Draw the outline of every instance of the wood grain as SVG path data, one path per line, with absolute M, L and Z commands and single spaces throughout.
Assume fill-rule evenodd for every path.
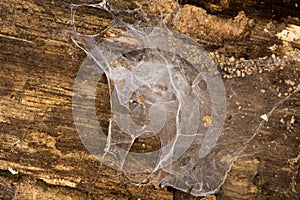
M 147 185 L 139 186 L 129 181 L 122 175 L 98 162 L 84 147 L 76 132 L 72 114 L 72 104 L 73 84 L 80 65 L 85 55 L 71 43 L 68 33 L 70 29 L 70 1 L 12 0 L 2 0 L 0 7 L 0 142 L 0 199 L 64 199 L 173 199 L 173 193 L 165 188 L 161 188 L 157 185 Z M 253 145 L 258 153 L 239 159 L 234 166 L 221 190 L 216 196 L 219 199 L 278 199 L 287 198 L 296 199 L 300 197 L 299 158 L 299 94 L 295 94 L 276 111 L 274 118 L 253 141 Z M 175 28 L 182 33 L 187 33 L 213 51 L 217 50 L 227 56 L 243 57 L 251 52 L 258 52 L 250 57 L 255 58 L 272 55 L 268 47 L 274 44 L 281 44 L 280 40 L 274 36 L 270 38 L 260 31 L 270 22 L 265 20 L 258 21 L 254 27 L 250 28 L 251 20 L 245 16 L 240 20 L 226 19 L 213 15 L 209 15 L 201 8 L 202 17 L 207 17 L 209 22 L 196 26 L 188 14 L 200 8 L 192 7 L 181 7 L 180 22 Z M 271 75 L 282 80 L 288 76 L 295 77 L 296 61 L 282 70 Z M 82 25 L 82 30 L 93 30 L 105 26 L 96 20 L 104 16 L 96 16 L 89 25 Z M 286 25 L 274 22 L 274 28 L 270 28 L 274 33 L 283 29 Z M 218 28 L 216 24 L 226 24 L 233 34 L 229 34 Z M 174 12 L 170 6 L 166 1 L 162 1 L 166 7 L 165 12 Z M 206 30 L 206 37 L 198 37 L 197 33 Z M 184 24 L 189 24 L 192 28 L 187 31 Z M 290 124 L 292 116 L 296 117 L 296 122 Z M 95 16 L 95 13 L 87 11 L 86 15 Z M 12 175 L 9 169 L 15 170 L 18 174 Z M 183 196 L 177 194 L 175 198 L 179 199 Z M 235 47 L 242 49 L 237 53 Z M 285 123 L 278 123 L 283 118 Z

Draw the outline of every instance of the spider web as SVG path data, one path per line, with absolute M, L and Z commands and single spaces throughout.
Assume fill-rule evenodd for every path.
M 224 83 L 213 59 L 203 47 L 191 39 L 168 28 L 168 20 L 170 16 L 163 15 L 162 9 L 158 1 L 142 4 L 127 3 L 124 7 L 114 3 L 104 1 L 97 4 L 84 4 L 72 5 L 72 23 L 74 27 L 74 32 L 72 38 L 77 47 L 81 48 L 87 55 L 78 72 L 74 86 L 73 107 L 73 115 L 78 133 L 86 148 L 104 164 L 124 173 L 131 180 L 143 183 L 147 180 L 159 182 L 163 186 L 170 186 L 197 196 L 204 196 L 217 192 L 223 183 L 233 163 L 242 153 L 246 145 L 258 132 L 264 121 L 259 117 L 264 114 L 270 116 L 277 106 L 289 97 L 280 101 L 276 98 L 266 100 L 265 97 L 272 96 L 272 90 L 267 91 L 264 96 L 250 93 L 244 88 L 253 89 L 258 92 L 270 83 L 268 78 L 255 75 L 248 77 L 241 83 L 234 80 L 229 80 Z M 79 34 L 75 25 L 75 10 L 83 6 L 97 8 L 101 12 L 107 12 L 114 21 L 102 31 L 94 35 Z M 107 82 L 111 113 L 108 127 L 106 132 L 99 124 L 96 111 L 96 90 L 102 76 L 106 76 Z M 146 14 L 146 9 L 159 11 Z M 103 37 L 109 32 L 109 37 Z

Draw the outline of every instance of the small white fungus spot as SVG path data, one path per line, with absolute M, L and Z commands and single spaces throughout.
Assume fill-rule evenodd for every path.
M 8 171 L 13 175 L 19 174 L 18 173 L 18 172 L 10 167 L 9 166 Z
M 266 121 L 268 121 L 268 115 L 266 114 L 264 114 L 260 116 L 260 118 Z

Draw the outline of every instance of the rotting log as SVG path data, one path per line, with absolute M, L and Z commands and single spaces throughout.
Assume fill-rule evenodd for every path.
M 72 114 L 72 93 L 73 85 L 80 62 L 84 59 L 84 53 L 74 48 L 66 32 L 70 26 L 70 1 L 2 0 L 0 7 L 0 110 L 0 199 L 61 199 L 65 198 L 80 199 L 187 199 L 192 197 L 177 191 L 173 193 L 156 185 L 148 185 L 138 186 L 100 163 L 85 149 L 76 132 Z M 300 197 L 299 170 L 300 163 L 299 106 L 299 93 L 295 93 L 275 111 L 272 118 L 252 141 L 249 155 L 237 160 L 218 194 L 209 198 L 228 199 L 296 199 Z M 188 5 L 179 8 L 175 1 L 161 1 L 166 13 L 174 13 L 174 8 L 178 8 L 177 23 L 173 24 L 173 28 L 188 35 L 201 43 L 214 54 L 221 55 L 221 59 L 217 60 L 226 67 L 234 64 L 233 60 L 255 59 L 266 57 L 272 58 L 272 54 L 283 56 L 292 54 L 299 46 L 299 41 L 283 41 L 276 35 L 291 23 L 299 23 L 299 19 L 286 19 L 282 22 L 265 19 L 252 19 L 241 13 L 232 20 L 208 14 L 203 9 Z M 299 79 L 299 60 L 292 57 L 283 68 L 264 73 L 275 81 L 271 85 L 281 90 L 275 92 L 284 94 L 293 84 L 295 77 Z M 89 25 L 81 25 L 88 30 L 102 25 L 93 20 Z M 244 78 L 235 78 L 237 82 L 251 83 L 251 75 Z M 223 70 L 224 77 L 234 78 L 227 70 Z M 87 12 L 88 17 L 96 14 Z M 223 26 L 231 32 L 224 31 Z

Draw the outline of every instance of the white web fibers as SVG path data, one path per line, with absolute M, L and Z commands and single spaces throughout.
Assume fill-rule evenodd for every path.
M 246 115 L 243 109 L 235 110 L 231 109 L 226 114 L 226 108 L 233 108 L 240 97 L 248 98 L 246 94 L 242 91 L 227 103 L 224 85 L 216 66 L 209 54 L 196 42 L 167 28 L 161 15 L 148 15 L 140 8 L 130 8 L 131 4 L 126 9 L 116 8 L 116 4 L 104 2 L 97 4 L 72 5 L 72 21 L 75 31 L 72 38 L 76 45 L 86 52 L 87 57 L 81 66 L 74 85 L 73 112 L 75 122 L 79 135 L 85 146 L 92 154 L 96 155 L 103 164 L 122 172 L 134 181 L 143 182 L 147 179 L 158 181 L 163 186 L 170 186 L 183 191 L 187 191 L 196 196 L 203 196 L 217 192 L 224 181 L 233 161 L 238 157 L 246 142 L 253 136 L 260 121 L 258 112 L 248 108 Z M 102 32 L 95 35 L 87 35 L 81 34 L 76 31 L 74 16 L 76 9 L 81 6 L 87 6 L 99 8 L 99 12 L 108 12 L 112 17 L 114 22 Z M 98 122 L 95 109 L 96 88 L 103 73 L 107 78 L 110 97 L 111 117 L 107 133 L 103 131 Z M 140 147 L 144 151 L 134 150 L 134 145 L 148 140 L 157 141 Z M 249 120 L 249 127 L 240 127 L 236 122 L 240 117 Z M 231 115 L 232 120 L 225 124 L 223 130 L 226 115 Z M 230 83 L 232 88 L 237 88 L 234 83 Z M 103 37 L 106 33 L 110 37 Z M 239 93 L 238 88 L 234 93 Z

